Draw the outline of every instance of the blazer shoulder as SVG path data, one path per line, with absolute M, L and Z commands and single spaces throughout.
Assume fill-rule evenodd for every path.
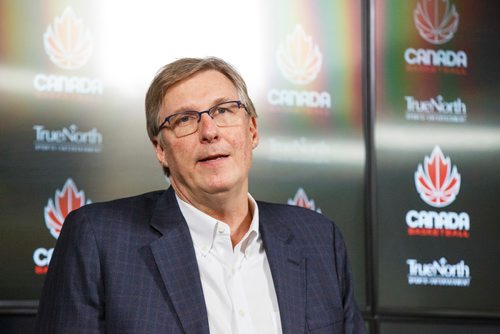
M 148 220 L 151 216 L 158 201 L 166 191 L 162 190 L 159 190 L 138 195 L 102 202 L 98 202 L 85 205 L 73 211 L 67 216 L 66 221 L 79 220 L 83 217 L 92 225 L 96 225 L 96 222 L 117 223 L 122 223 L 139 220 L 141 221 Z
M 96 211 L 100 212 L 105 211 L 123 210 L 124 208 L 128 208 L 132 207 L 136 208 L 145 207 L 145 208 L 155 204 L 159 198 L 166 191 L 162 190 L 159 190 L 128 197 L 120 198 L 107 201 L 92 203 L 83 206 L 75 211 L 84 211 L 88 214 Z

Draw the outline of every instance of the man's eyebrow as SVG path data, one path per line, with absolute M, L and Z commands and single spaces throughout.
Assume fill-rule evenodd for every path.
M 234 100 L 226 97 L 221 97 L 217 99 L 213 102 L 213 105 L 219 104 L 220 103 L 229 101 Z
M 184 106 L 182 106 L 176 109 L 171 113 L 174 114 L 186 111 L 195 111 L 195 108 L 191 107 L 188 105 Z
M 171 114 L 174 114 L 186 111 L 200 111 L 188 104 L 186 105 L 178 108 Z M 216 105 L 221 103 L 230 101 L 234 101 L 234 99 L 225 97 L 220 97 L 216 99 L 215 99 L 207 109 L 212 107 Z

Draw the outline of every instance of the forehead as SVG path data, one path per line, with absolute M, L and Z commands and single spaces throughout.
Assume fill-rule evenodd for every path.
M 168 113 L 176 112 L 178 108 L 205 108 L 210 106 L 210 104 L 223 98 L 234 99 L 238 99 L 237 89 L 233 83 L 223 74 L 215 70 L 206 70 L 195 74 L 177 83 L 168 89 L 164 96 L 163 103 L 163 108 Z

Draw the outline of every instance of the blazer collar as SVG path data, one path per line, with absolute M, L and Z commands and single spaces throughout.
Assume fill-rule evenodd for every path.
M 286 218 L 282 216 L 273 215 L 274 210 L 263 203 L 259 203 L 260 217 L 260 228 L 263 241 L 270 267 L 277 296 L 278 301 L 283 333 L 302 333 L 305 329 L 305 286 L 306 269 L 305 260 L 300 247 L 294 235 L 287 226 Z
M 153 255 L 162 279 L 185 333 L 209 333 L 208 317 L 195 252 L 189 230 L 176 201 L 174 190 L 170 188 L 162 194 L 156 204 L 150 223 L 162 236 L 150 244 Z
M 188 227 L 178 206 L 173 189 L 171 187 L 159 197 L 149 224 L 163 236 L 149 244 L 162 279 L 185 333 L 209 333 L 208 318 L 194 247 Z M 259 227 L 269 263 L 278 301 L 283 333 L 299 333 L 305 331 L 305 286 L 306 269 L 305 259 L 294 235 L 287 226 L 286 220 L 283 216 L 273 215 L 274 210 L 263 203 L 259 203 Z

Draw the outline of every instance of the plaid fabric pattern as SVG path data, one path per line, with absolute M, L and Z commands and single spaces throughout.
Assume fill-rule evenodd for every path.
M 311 210 L 283 205 L 258 202 L 261 218 L 261 231 L 277 294 L 282 324 L 284 333 L 365 333 L 365 326 L 353 296 L 352 281 L 345 245 L 341 234 L 336 225 L 323 216 Z
M 67 218 L 54 251 L 40 301 L 35 333 L 209 333 L 207 313 L 193 246 L 187 225 L 178 207 L 173 189 L 103 203 L 87 205 L 71 213 Z M 277 293 L 284 333 L 364 333 L 362 321 L 353 299 L 350 274 L 344 244 L 336 227 L 324 217 L 309 210 L 259 202 L 261 230 Z

